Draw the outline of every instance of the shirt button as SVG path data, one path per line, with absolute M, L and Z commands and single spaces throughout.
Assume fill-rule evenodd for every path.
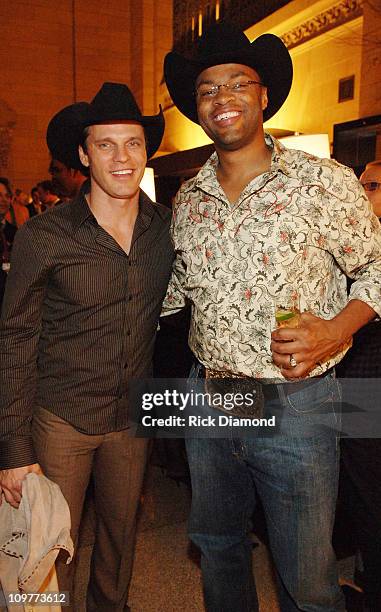
M 131 335 L 131 331 L 130 330 L 126 330 L 126 335 L 129 336 Z
M 127 369 L 128 365 L 128 364 L 126 361 L 123 365 L 123 368 L 126 369 Z

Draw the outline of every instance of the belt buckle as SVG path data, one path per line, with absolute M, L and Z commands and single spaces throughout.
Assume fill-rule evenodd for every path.
M 221 371 L 210 369 L 205 369 L 205 391 L 210 397 L 212 407 L 232 416 L 237 417 L 260 418 L 263 416 L 264 408 L 264 396 L 262 386 L 258 380 L 228 371 Z

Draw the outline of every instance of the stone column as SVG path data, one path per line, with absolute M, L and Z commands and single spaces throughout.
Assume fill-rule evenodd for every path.
M 0 99 L 0 176 L 10 177 L 12 173 L 11 154 L 11 149 L 13 133 L 13 129 L 16 124 L 16 113 L 7 105 L 5 101 Z
M 165 54 L 172 49 L 172 0 L 132 0 L 130 4 L 130 29 L 131 33 L 130 44 L 131 70 L 131 87 L 144 114 L 156 114 L 158 110 L 159 98 L 159 87 L 163 74 L 163 62 Z
M 381 29 L 381 0 L 369 0 L 364 2 L 363 7 L 363 36 L 362 57 L 360 99 L 360 117 L 364 117 L 381 114 L 381 39 L 380 35 Z M 380 150 L 378 156 L 381 157 L 381 152 Z

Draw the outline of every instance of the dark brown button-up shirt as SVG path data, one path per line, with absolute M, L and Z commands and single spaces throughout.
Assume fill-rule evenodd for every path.
M 128 428 L 127 392 L 130 379 L 150 376 L 155 335 L 162 302 L 170 276 L 173 254 L 169 233 L 170 210 L 153 202 L 141 191 L 139 203 L 139 213 L 136 221 L 129 256 L 96 221 L 82 193 L 72 202 L 35 217 L 20 229 L 15 241 L 0 326 L 0 469 L 22 466 L 36 462 L 29 426 L 35 405 L 39 405 L 66 420 L 79 430 L 89 434 L 96 434 Z

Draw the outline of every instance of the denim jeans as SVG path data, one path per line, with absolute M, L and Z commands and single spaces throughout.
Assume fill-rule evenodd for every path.
M 279 577 L 281 611 L 335 612 L 346 610 L 338 583 L 336 561 L 331 543 L 338 482 L 338 451 L 335 408 L 339 399 L 339 389 L 332 373 L 290 394 L 285 391 L 287 384 L 277 385 L 279 398 L 271 400 L 266 408 L 282 415 L 281 429 L 276 436 L 235 439 L 233 431 L 227 438 L 188 438 L 186 443 L 192 482 L 192 504 L 189 529 L 190 538 L 202 551 L 202 570 L 205 604 L 208 612 L 254 612 L 259 610 L 252 568 L 251 522 L 257 493 L 264 507 L 271 550 Z M 322 411 L 324 415 L 324 426 L 316 425 L 315 416 Z M 197 365 L 192 377 L 197 376 Z

